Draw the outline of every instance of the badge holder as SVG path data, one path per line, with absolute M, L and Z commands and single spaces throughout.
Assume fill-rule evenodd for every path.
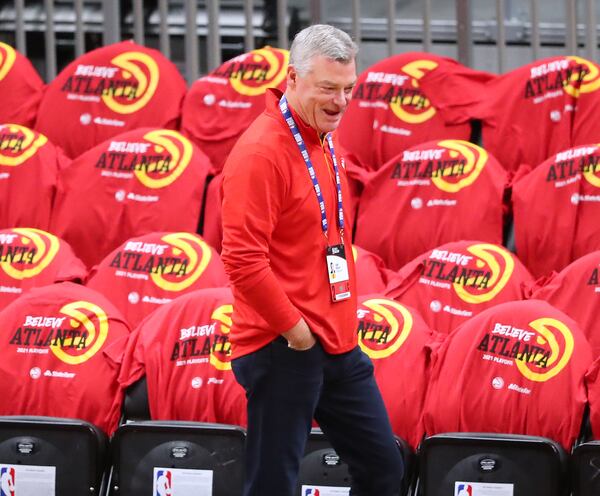
M 346 257 L 344 244 L 336 244 L 338 245 L 328 246 L 326 258 L 332 301 L 337 302 L 351 298 L 348 267 Z

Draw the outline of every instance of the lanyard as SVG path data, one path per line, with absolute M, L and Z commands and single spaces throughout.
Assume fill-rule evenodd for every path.
M 298 129 L 288 105 L 285 95 L 283 95 L 279 103 L 280 110 L 297 144 L 305 163 L 315 191 L 319 205 L 321 214 L 321 223 L 323 232 L 327 237 L 328 227 L 328 223 L 326 214 L 324 198 L 313 166 L 308 153 L 303 139 Z M 337 192 L 338 214 L 338 227 L 343 241 L 344 220 L 341 183 L 338 167 L 333 145 L 331 133 L 327 133 L 327 139 L 331 154 L 335 173 Z

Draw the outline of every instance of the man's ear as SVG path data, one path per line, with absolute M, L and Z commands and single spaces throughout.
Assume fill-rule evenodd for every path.
M 292 88 L 290 89 L 295 89 L 296 84 L 297 82 L 298 74 L 294 66 L 288 65 L 287 72 L 287 87 Z

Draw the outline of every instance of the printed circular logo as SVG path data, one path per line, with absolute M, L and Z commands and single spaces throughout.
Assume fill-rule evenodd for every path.
M 492 384 L 493 388 L 499 390 L 503 388 L 504 386 L 504 380 L 500 377 L 495 377 L 494 379 L 493 377 Z
M 0 268 L 10 277 L 17 280 L 30 279 L 40 274 L 51 264 L 60 248 L 60 240 L 52 234 L 33 228 L 15 228 L 7 230 L 0 231 Z
M 473 304 L 478 304 L 491 301 L 505 288 L 511 277 L 514 270 L 514 261 L 510 253 L 503 248 L 492 244 L 483 243 L 469 246 L 466 250 L 474 258 L 456 269 L 456 277 L 452 277 L 454 290 L 463 301 Z
M 228 64 L 226 69 L 216 73 L 216 75 L 227 76 L 233 89 L 239 94 L 249 96 L 258 96 L 264 94 L 268 88 L 278 87 L 286 78 L 289 59 L 289 52 L 286 50 L 269 47 L 259 49 L 255 50 L 234 59 Z
M 551 318 L 540 318 L 528 324 L 535 332 L 528 342 L 528 347 L 523 346 L 517 354 L 515 362 L 522 375 L 531 381 L 544 382 L 558 375 L 568 363 L 572 355 L 574 347 L 574 340 L 570 329 L 561 321 Z
M 206 94 L 203 99 L 204 104 L 208 106 L 212 106 L 216 101 L 216 98 L 214 94 Z
M 562 116 L 560 111 L 556 110 L 554 110 L 550 112 L 550 119 L 554 122 L 558 122 L 560 121 Z
M 365 300 L 359 309 L 358 332 L 359 344 L 362 350 L 372 359 L 379 359 L 388 357 L 399 350 L 409 336 L 413 326 L 413 318 L 410 312 L 402 305 L 392 300 L 381 298 Z
M 419 80 L 425 76 L 428 72 L 437 68 L 438 64 L 431 60 L 417 60 L 404 65 L 401 70 L 410 77 L 410 84 L 412 91 L 405 91 L 395 96 L 389 103 L 390 108 L 399 119 L 410 124 L 420 124 L 432 118 L 437 113 L 429 100 L 423 95 L 419 88 Z
M 132 304 L 136 304 L 139 303 L 140 299 L 139 293 L 135 292 L 130 292 L 128 295 L 128 302 Z
M 203 379 L 200 377 L 194 377 L 191 382 L 191 385 L 193 389 L 199 389 L 202 387 L 203 383 Z
M 19 166 L 35 155 L 42 146 L 46 144 L 48 140 L 45 136 L 33 131 L 26 127 L 15 124 L 5 124 L 0 126 L 0 166 Z
M 161 129 L 146 133 L 143 138 L 151 144 L 151 150 L 140 158 L 143 162 L 132 167 L 137 178 L 145 187 L 152 189 L 158 189 L 166 187 L 175 182 L 183 173 L 189 164 L 193 153 L 192 143 L 176 131 Z
M 412 199 L 411 200 L 411 207 L 414 209 L 421 209 L 423 205 L 423 202 L 421 198 L 417 197 L 416 197 Z
M 438 145 L 446 149 L 446 156 L 444 160 L 439 160 L 436 170 L 432 173 L 431 180 L 436 187 L 441 190 L 450 193 L 456 193 L 463 189 L 472 185 L 478 178 L 488 161 L 488 153 L 482 148 L 466 141 L 458 140 L 445 140 L 439 142 Z
M 10 46 L 4 43 L 0 42 L 0 82 L 5 78 L 12 68 L 15 62 L 16 58 L 16 53 L 14 49 Z
M 30 377 L 35 380 L 40 378 L 42 373 L 40 368 L 38 367 L 34 367 L 30 369 Z
M 151 273 L 151 278 L 155 285 L 166 291 L 177 292 L 185 290 L 192 286 L 199 279 L 206 269 L 212 258 L 212 252 L 208 244 L 199 237 L 189 233 L 171 233 L 163 236 L 161 240 L 168 244 L 161 266 Z
M 158 65 L 150 55 L 139 52 L 125 52 L 112 59 L 111 63 L 119 69 L 118 74 L 113 75 L 116 80 L 110 91 L 103 92 L 102 99 L 106 106 L 118 114 L 131 114 L 138 111 L 148 104 L 156 92 L 160 76 Z
M 91 358 L 101 349 L 107 338 L 109 328 L 108 317 L 102 308 L 90 302 L 84 301 L 76 301 L 63 306 L 59 312 L 66 316 L 60 328 L 54 329 L 54 331 L 62 331 L 60 335 L 56 332 L 50 344 L 51 351 L 62 361 L 71 365 L 78 365 L 85 362 Z
M 80 123 L 83 125 L 88 125 L 91 123 L 92 119 L 92 118 L 91 114 L 87 113 L 83 113 L 80 117 Z
M 219 370 L 224 371 L 231 370 L 231 363 L 230 359 L 231 353 L 231 346 L 228 339 L 232 322 L 233 305 L 227 304 L 219 307 L 213 311 L 211 317 L 217 324 L 219 329 L 216 333 L 215 340 L 210 355 L 210 364 Z
M 600 88 L 600 72 L 596 64 L 584 58 L 576 56 L 569 56 L 566 58 L 575 61 L 578 66 L 578 70 L 574 71 L 570 76 L 570 79 L 564 87 L 564 91 L 568 94 L 576 98 L 581 94 L 590 93 L 596 91 Z
M 437 313 L 441 311 L 442 309 L 442 305 L 440 301 L 438 300 L 432 300 L 430 304 L 430 308 L 433 312 Z

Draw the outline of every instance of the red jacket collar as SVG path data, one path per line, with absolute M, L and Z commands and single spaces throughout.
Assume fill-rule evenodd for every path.
M 267 90 L 266 97 L 266 108 L 268 113 L 281 120 L 283 124 L 287 127 L 287 125 L 284 120 L 279 107 L 279 102 L 283 94 L 283 92 L 275 88 L 271 88 Z M 305 142 L 313 142 L 320 145 L 320 138 L 317 131 L 306 123 L 290 105 L 289 107 L 292 113 L 292 115 L 301 134 Z

